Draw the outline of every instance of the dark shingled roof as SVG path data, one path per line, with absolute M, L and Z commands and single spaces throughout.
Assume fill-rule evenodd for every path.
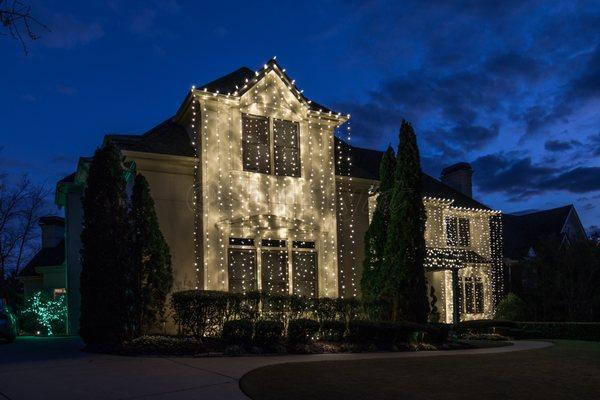
M 24 268 L 20 271 L 19 276 L 23 277 L 40 276 L 35 270 L 36 267 L 51 266 L 58 266 L 63 264 L 65 259 L 65 245 L 64 240 L 62 240 L 57 246 L 53 247 L 43 248 L 36 253 L 35 255 Z
M 105 141 L 112 141 L 122 150 L 174 155 L 183 156 L 194 157 L 195 153 L 190 141 L 189 137 L 184 127 L 174 122 L 172 118 L 170 118 L 141 135 L 115 135 L 113 134 L 105 136 Z
M 276 66 L 283 76 L 286 83 L 292 85 L 291 81 L 287 75 L 275 60 L 271 59 L 266 63 L 267 69 L 262 68 L 257 71 L 256 72 L 247 67 L 242 67 L 230 73 L 205 84 L 198 86 L 198 90 L 206 90 L 213 93 L 217 92 L 221 94 L 232 94 L 235 92 L 242 92 L 247 79 L 249 84 L 247 89 L 252 86 L 252 80 L 261 78 L 263 74 Z M 316 111 L 329 112 L 333 112 L 332 110 L 320 104 L 308 99 L 304 95 L 300 94 L 300 95 L 305 101 L 310 102 L 309 109 Z
M 504 247 L 503 252 L 505 257 L 516 260 L 527 256 L 529 249 L 537 245 L 540 240 L 546 237 L 553 236 L 560 236 L 562 229 L 574 205 L 568 205 L 562 207 L 519 215 L 502 214 L 503 228 L 503 239 Z
M 347 160 L 349 154 L 351 161 L 350 175 L 353 177 L 375 180 L 379 180 L 379 164 L 384 152 L 352 146 L 337 137 L 335 142 L 336 156 L 336 174 L 343 176 L 348 175 L 349 166 Z M 423 173 L 422 182 L 423 196 L 447 199 L 454 199 L 453 206 L 483 209 L 491 210 L 489 207 L 479 202 L 448 186 L 427 174 Z
M 107 135 L 105 141 L 112 140 L 120 149 L 125 150 L 194 157 L 194 150 L 185 129 L 170 118 L 142 135 Z M 335 142 L 335 149 L 336 155 L 335 162 L 337 175 L 346 176 L 350 167 L 347 158 L 349 154 L 352 162 L 350 172 L 352 177 L 375 180 L 379 180 L 379 164 L 384 152 L 353 146 L 336 137 Z M 448 199 L 454 199 L 453 206 L 486 209 L 491 209 L 483 204 L 442 183 L 438 180 L 424 173 L 423 178 L 423 192 L 424 196 Z

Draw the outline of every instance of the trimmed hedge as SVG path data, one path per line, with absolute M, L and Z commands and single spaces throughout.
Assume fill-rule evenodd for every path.
M 498 334 L 516 339 L 558 339 L 581 340 L 600 341 L 600 322 L 519 322 L 500 320 L 475 320 L 462 322 L 458 329 L 459 333 L 472 334 Z
M 270 345 L 280 343 L 282 339 L 284 331 L 284 326 L 283 322 L 274 320 L 260 320 L 255 324 L 255 329 L 254 342 L 259 345 Z
M 302 318 L 300 319 L 289 320 L 287 335 L 289 343 L 300 343 L 304 344 L 311 343 L 315 334 L 319 331 L 319 322 L 311 319 Z
M 350 322 L 348 327 L 347 340 L 353 343 L 362 344 L 374 344 L 379 347 L 387 347 L 406 343 L 417 340 L 426 333 L 435 331 L 439 335 L 441 335 L 441 330 L 437 328 L 433 329 L 430 325 L 405 322 L 394 322 L 378 321 L 356 320 Z
M 252 292 L 245 295 L 216 291 L 191 290 L 174 293 L 171 299 L 175 322 L 179 325 L 182 333 L 188 333 L 199 339 L 204 337 L 220 335 L 226 343 L 245 346 L 252 342 L 260 344 L 278 343 L 287 334 L 289 343 L 306 344 L 318 333 L 320 338 L 331 341 L 348 341 L 358 343 L 369 343 L 383 345 L 391 345 L 402 342 L 426 340 L 435 343 L 445 341 L 450 327 L 444 324 L 430 324 L 396 323 L 373 321 L 363 319 L 365 314 L 364 304 L 356 299 L 309 298 L 285 294 L 267 294 L 260 292 Z
M 228 344 L 233 344 L 248 345 L 252 342 L 253 334 L 253 322 L 249 319 L 241 319 L 237 320 L 226 321 L 223 326 L 222 335 L 222 339 Z
M 523 338 L 558 339 L 579 340 L 600 341 L 600 322 L 523 322 L 517 324 L 521 331 Z

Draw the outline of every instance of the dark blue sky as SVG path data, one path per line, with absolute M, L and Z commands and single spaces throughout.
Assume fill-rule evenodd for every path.
M 51 184 L 74 169 L 78 155 L 90 155 L 106 133 L 141 133 L 174 113 L 192 84 L 200 85 L 244 65 L 256 69 L 274 55 L 308 97 L 342 112 L 351 114 L 355 145 L 382 149 L 389 143 L 395 144 L 400 119 L 409 119 L 417 129 L 425 170 L 437 178 L 442 167 L 456 161 L 470 161 L 475 168 L 476 195 L 487 204 L 505 211 L 548 208 L 574 202 L 586 227 L 600 224 L 600 2 L 568 1 L 525 2 L 521 1 L 320 1 L 316 2 L 282 1 L 261 4 L 247 1 L 206 2 L 188 1 L 31 1 L 35 14 L 53 30 L 31 45 L 27 57 L 16 42 L 0 36 L 2 84 L 0 95 L 1 169 L 16 173 L 26 172 Z

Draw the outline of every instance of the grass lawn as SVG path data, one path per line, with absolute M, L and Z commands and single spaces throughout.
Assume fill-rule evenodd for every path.
M 566 341 L 554 341 L 557 345 L 543 349 L 500 354 L 447 356 L 437 357 L 360 360 L 323 362 L 294 363 L 264 367 L 250 372 L 241 379 L 240 387 L 252 399 L 410 399 L 528 399 L 600 399 L 600 342 Z

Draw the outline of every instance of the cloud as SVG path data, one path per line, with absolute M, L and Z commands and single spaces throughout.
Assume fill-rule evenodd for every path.
M 30 93 L 24 93 L 20 95 L 19 94 L 19 98 L 25 101 L 29 102 L 33 102 L 37 100 L 37 97 L 34 95 Z
M 581 145 L 581 142 L 574 140 L 569 141 L 553 140 L 549 140 L 545 142 L 544 148 L 549 151 L 554 152 L 561 152 L 569 150 L 577 146 Z
M 521 200 L 548 192 L 563 191 L 574 193 L 584 193 L 600 191 L 600 167 L 577 167 L 569 169 L 533 163 L 531 157 L 522 157 L 515 153 L 495 153 L 479 157 L 472 163 L 475 172 L 474 177 L 474 182 L 479 191 L 486 193 L 501 193 L 509 196 L 513 201 Z
M 594 156 L 600 156 L 600 132 L 596 134 L 589 137 L 590 145 L 592 152 Z
M 70 14 L 53 14 L 48 25 L 51 31 L 39 40 L 47 46 L 53 48 L 69 49 L 78 46 L 82 46 L 99 39 L 103 37 L 105 33 L 101 25 L 96 22 L 85 22 Z

